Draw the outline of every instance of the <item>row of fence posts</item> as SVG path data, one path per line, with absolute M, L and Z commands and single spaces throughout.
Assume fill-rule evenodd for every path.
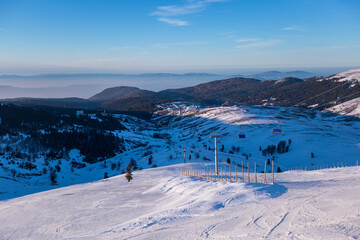
M 327 169 L 338 168 L 349 167 L 352 165 L 347 165 L 346 163 L 340 162 L 341 163 L 337 162 L 339 163 L 327 164 L 319 165 L 309 166 L 299 167 L 291 168 L 290 171 L 311 171 L 318 170 Z M 354 166 L 359 166 L 358 164 L 358 160 L 356 160 L 356 162 Z
M 190 166 L 186 166 L 180 169 L 180 175 L 185 176 L 190 176 L 206 180 L 215 181 L 221 181 L 240 182 L 255 183 L 274 184 L 274 161 L 272 161 L 272 179 L 270 180 L 267 179 L 266 172 L 267 161 L 265 161 L 264 168 L 264 173 L 257 173 L 257 169 L 256 162 L 254 164 L 254 173 L 250 173 L 250 167 L 248 162 L 246 167 L 244 165 L 242 161 L 241 168 L 241 172 L 238 173 L 237 165 L 235 165 L 235 176 L 232 176 L 231 165 L 227 164 L 219 169 L 219 173 L 218 176 L 212 167 Z M 247 174 L 244 169 L 247 168 Z

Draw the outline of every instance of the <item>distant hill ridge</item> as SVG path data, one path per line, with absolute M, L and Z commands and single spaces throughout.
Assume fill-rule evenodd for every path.
M 334 105 L 338 99 L 346 99 L 347 95 L 357 97 L 355 93 L 360 92 L 360 83 L 354 84 L 353 80 L 344 85 L 337 76 L 336 81 L 331 79 L 317 76 L 310 77 L 302 79 L 293 77 L 288 77 L 278 80 L 270 80 L 262 81 L 257 79 L 251 78 L 236 77 L 223 80 L 218 80 L 183 88 L 165 90 L 155 93 L 142 92 L 138 90 L 131 89 L 129 93 L 124 93 L 125 87 L 115 94 L 117 88 L 112 88 L 110 92 L 116 97 L 111 99 L 109 95 L 105 97 L 107 91 L 102 92 L 103 98 L 107 100 L 102 103 L 102 107 L 112 110 L 124 111 L 137 109 L 135 110 L 155 111 L 157 104 L 173 101 L 183 100 L 198 102 L 207 105 L 219 105 L 226 101 L 229 101 L 239 105 L 271 105 L 294 106 L 300 103 L 306 106 L 314 105 L 326 107 Z M 339 75 L 347 79 L 354 79 L 350 74 L 354 73 L 356 79 L 358 71 L 350 71 L 350 73 Z M 318 97 L 313 97 L 328 91 L 329 92 Z M 89 99 L 94 100 L 95 96 Z M 302 74 L 302 71 L 296 71 Z
M 279 80 L 288 77 L 301 78 L 299 79 L 309 78 L 315 76 L 317 74 L 304 71 L 295 71 L 285 72 L 273 71 L 269 71 L 264 73 L 254 74 L 247 77 L 249 77 L 261 80 Z
M 102 102 L 120 99 L 123 99 L 133 97 L 144 97 L 146 96 L 151 97 L 155 95 L 157 93 L 150 91 L 146 90 L 142 90 L 135 87 L 121 86 L 119 87 L 115 87 L 106 89 L 99 93 L 89 98 L 89 100 L 94 101 L 98 101 Z
M 182 74 L 170 73 L 147 73 L 133 74 L 111 73 L 75 73 L 71 74 L 63 73 L 55 73 L 53 74 L 49 74 L 27 75 L 0 75 L 0 78 L 44 78 L 53 77 L 57 78 L 88 77 L 173 77 L 192 76 L 196 77 L 203 76 L 218 76 L 217 74 L 201 73 L 186 73 Z
M 189 87 L 163 90 L 164 91 L 154 92 L 133 87 L 124 86 L 108 88 L 84 101 L 80 105 L 84 105 L 88 108 L 100 108 L 116 111 L 144 111 L 152 113 L 156 111 L 156 105 L 163 103 L 175 101 L 192 101 L 207 105 L 220 105 L 226 101 L 239 105 L 266 105 L 297 106 L 300 104 L 304 106 L 310 106 L 314 105 L 322 107 L 330 107 L 339 103 L 339 101 L 347 101 L 357 97 L 360 90 L 360 69 L 356 69 L 337 74 L 326 78 L 317 76 L 302 79 L 294 77 L 288 77 L 277 80 L 270 80 L 262 81 L 257 79 L 251 78 L 236 77 L 204 83 Z M 43 104 L 47 104 L 45 100 L 28 99 L 24 101 L 14 100 L 12 102 L 23 104 L 27 102 Z M 58 106 L 65 103 L 53 100 L 49 102 Z M 79 106 L 79 102 L 77 100 L 75 106 Z M 67 107 L 72 105 L 67 102 Z
M 260 80 L 280 80 L 284 78 L 291 77 L 303 79 L 305 78 L 309 78 L 317 75 L 317 74 L 309 72 L 303 71 L 290 71 L 286 72 L 274 71 L 266 71 L 268 72 L 256 73 L 258 74 L 242 75 L 234 75 L 230 77 L 239 77 L 252 78 Z

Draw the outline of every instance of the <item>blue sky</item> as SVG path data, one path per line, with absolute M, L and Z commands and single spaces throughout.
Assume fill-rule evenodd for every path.
M 187 72 L 191 71 L 212 72 L 236 71 L 237 69 L 258 68 L 278 69 L 282 68 L 295 69 L 310 67 L 327 67 L 360 66 L 360 1 L 356 0 L 169 0 L 38 0 L 0 0 L 0 74 L 22 74 L 60 72 L 119 72 L 124 73 L 147 72 Z

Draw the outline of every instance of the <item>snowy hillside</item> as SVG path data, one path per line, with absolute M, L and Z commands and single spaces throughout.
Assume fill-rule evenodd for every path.
M 336 74 L 331 76 L 325 79 L 328 80 L 334 80 L 339 82 L 350 81 L 356 81 L 360 83 L 360 69 L 354 69 L 347 71 Z
M 272 185 L 205 181 L 178 175 L 181 165 L 165 167 L 134 172 L 134 180 L 128 183 L 122 175 L 108 179 L 49 191 L 0 202 L 0 235 L 2 239 L 151 239 L 329 239 L 358 239 L 360 235 L 360 167 L 353 167 L 303 172 L 293 171 L 276 174 L 276 184 Z
M 358 117 L 360 117 L 360 97 L 351 100 L 334 106 L 326 110 L 339 114 L 350 115 Z
M 126 150 L 103 162 L 91 164 L 83 162 L 84 158 L 77 149 L 71 150 L 69 159 L 62 159 L 46 162 L 43 156 L 31 162 L 37 167 L 31 170 L 18 167 L 17 163 L 22 159 L 11 159 L 9 155 L 0 156 L 1 163 L 0 168 L 0 200 L 7 199 L 45 190 L 103 179 L 106 172 L 111 177 L 121 174 L 130 162 L 136 170 L 172 165 L 184 162 L 184 149 L 186 163 L 208 163 L 214 161 L 214 139 L 209 137 L 214 133 L 223 135 L 218 141 L 219 162 L 224 162 L 229 158 L 233 165 L 248 163 L 252 166 L 256 163 L 260 172 L 268 159 L 275 159 L 275 169 L 279 168 L 283 171 L 301 167 L 314 168 L 346 164 L 352 167 L 359 160 L 360 152 L 360 123 L 358 119 L 345 116 L 339 116 L 328 113 L 319 113 L 306 110 L 276 107 L 203 107 L 187 103 L 175 103 L 163 106 L 162 113 L 167 111 L 172 114 L 164 115 L 154 115 L 150 122 L 133 117 L 119 114 L 114 116 L 125 126 L 126 130 L 112 132 L 124 141 Z M 57 185 L 52 185 L 48 175 L 40 171 L 44 168 L 56 168 L 56 164 L 61 167 L 61 171 L 57 172 Z M 267 149 L 275 148 L 283 141 L 289 151 L 270 153 Z M 277 126 L 278 119 L 282 130 L 282 134 L 272 134 L 272 129 Z M 15 146 L 23 141 L 16 139 L 1 140 Z M 246 139 L 237 138 L 239 131 L 246 134 Z M 74 167 L 74 162 L 84 166 Z

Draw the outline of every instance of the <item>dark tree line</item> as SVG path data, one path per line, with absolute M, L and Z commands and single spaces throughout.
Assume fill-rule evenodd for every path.
M 278 154 L 282 154 L 288 152 L 291 144 L 291 138 L 290 140 L 289 138 L 288 143 L 285 141 L 280 141 L 277 145 L 269 145 L 264 149 L 260 146 L 259 150 L 262 151 L 262 155 L 265 156 L 270 155 L 274 155 L 276 151 Z
M 118 120 L 110 115 L 96 114 L 94 119 L 86 115 L 77 117 L 75 114 L 64 114 L 60 115 L 50 111 L 45 111 L 30 107 L 23 107 L 10 104 L 0 104 L 0 137 L 7 134 L 21 140 L 21 149 L 26 149 L 33 157 L 39 153 L 45 153 L 48 159 L 59 159 L 68 157 L 69 150 L 74 149 L 79 149 L 81 154 L 85 156 L 84 162 L 93 163 L 101 161 L 107 158 L 115 156 L 116 153 L 124 151 L 124 140 L 114 135 L 109 131 L 126 129 Z M 15 149 L 5 148 L 5 151 L 14 157 L 24 159 L 27 155 Z M 25 163 L 19 167 L 32 170 L 33 166 L 29 163 Z M 73 167 L 78 168 L 83 167 L 83 163 L 73 162 Z M 31 137 L 25 139 L 22 134 L 30 135 Z
M 35 137 L 39 139 L 40 143 L 53 151 L 57 153 L 62 151 L 64 148 L 68 150 L 75 149 L 79 149 L 81 154 L 85 156 L 84 161 L 90 163 L 95 163 L 103 160 L 107 158 L 114 157 L 116 153 L 124 151 L 124 140 L 117 137 L 110 133 L 106 133 L 102 131 L 95 130 L 81 131 L 61 132 L 54 130 L 44 134 L 39 134 Z

